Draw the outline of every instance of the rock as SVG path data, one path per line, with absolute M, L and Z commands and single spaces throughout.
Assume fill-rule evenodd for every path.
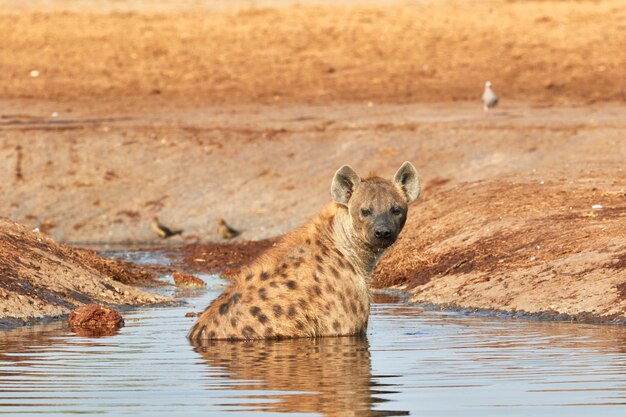
M 181 272 L 175 272 L 173 275 L 174 282 L 177 287 L 188 288 L 202 288 L 206 287 L 206 283 L 203 280 L 192 275 L 180 273 Z
M 198 313 L 191 311 L 193 312 L 187 312 L 185 315 L 185 317 L 194 317 L 198 316 Z
M 110 333 L 111 330 L 115 331 L 124 326 L 124 321 L 121 315 L 114 309 L 96 304 L 86 304 L 73 310 L 68 319 L 70 329 L 80 334 L 79 330 L 90 330 L 89 335 L 96 335 L 90 333 L 95 333 L 98 335 L 104 335 L 104 333 Z

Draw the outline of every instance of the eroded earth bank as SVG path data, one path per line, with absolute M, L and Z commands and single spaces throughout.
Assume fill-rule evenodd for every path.
M 137 285 L 146 286 L 152 284 L 152 274 L 138 267 L 113 260 L 102 259 L 92 251 L 81 249 L 74 249 L 58 244 L 41 232 L 30 230 L 5 218 L 0 218 L 0 329 L 33 323 L 38 321 L 63 318 L 79 305 L 93 303 L 104 303 L 114 305 L 120 308 L 140 305 L 166 303 L 170 302 L 167 298 L 137 289 Z

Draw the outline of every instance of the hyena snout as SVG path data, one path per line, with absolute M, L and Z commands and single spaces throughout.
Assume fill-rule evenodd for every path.
M 380 239 L 390 239 L 392 234 L 391 231 L 388 227 L 384 226 L 380 226 L 375 229 L 374 235 L 375 233 L 375 238 Z
M 392 222 L 376 222 L 371 229 L 369 239 L 372 244 L 376 247 L 381 248 L 385 248 L 393 244 L 396 240 L 401 229 L 402 228 Z

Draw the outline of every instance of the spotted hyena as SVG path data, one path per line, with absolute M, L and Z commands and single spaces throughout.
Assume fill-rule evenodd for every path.
M 318 216 L 300 228 L 284 237 L 278 246 L 270 250 L 251 266 L 235 277 L 227 289 L 206 308 L 187 336 L 194 341 L 217 339 L 248 339 L 333 336 L 362 334 L 366 331 L 370 304 L 370 295 L 367 283 L 377 262 L 384 250 L 394 242 L 405 224 L 408 204 L 419 196 L 420 186 L 417 172 L 411 163 L 405 162 L 390 181 L 377 176 L 361 179 L 350 166 L 344 166 L 337 171 L 332 181 L 331 190 L 334 202 L 324 208 Z

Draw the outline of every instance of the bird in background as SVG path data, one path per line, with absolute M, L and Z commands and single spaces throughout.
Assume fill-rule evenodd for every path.
M 151 227 L 152 229 L 160 238 L 165 239 L 173 236 L 182 234 L 183 230 L 181 229 L 177 230 L 173 230 L 167 227 L 160 223 L 158 218 L 155 214 L 151 218 Z
M 492 108 L 496 107 L 498 103 L 498 97 L 492 89 L 492 84 L 490 80 L 485 83 L 485 88 L 483 93 L 481 99 L 483 103 L 483 108 L 486 113 Z
M 219 226 L 218 231 L 221 237 L 225 239 L 231 239 L 239 235 L 241 233 L 235 229 L 231 227 L 220 217 L 216 220 Z

